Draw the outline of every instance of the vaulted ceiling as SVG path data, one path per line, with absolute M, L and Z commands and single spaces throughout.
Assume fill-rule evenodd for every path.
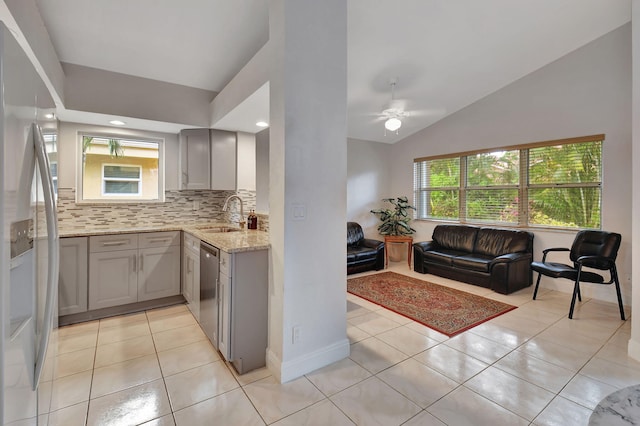
M 348 137 L 392 143 L 420 130 L 628 22 L 631 18 L 631 0 L 397 0 L 393 2 L 378 0 L 348 0 Z M 219 92 L 268 40 L 268 0 L 262 0 L 61 0 L 37 0 L 37 4 L 60 61 L 125 74 Z M 384 131 L 383 120 L 377 115 L 390 106 L 392 80 L 398 81 L 395 90 L 396 105 L 408 112 L 398 133 Z M 268 108 L 265 96 L 260 96 L 261 101 L 238 111 L 236 119 L 254 126 L 253 109 Z

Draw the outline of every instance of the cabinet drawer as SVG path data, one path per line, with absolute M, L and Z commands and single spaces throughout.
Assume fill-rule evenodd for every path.
M 143 233 L 139 234 L 139 248 L 166 247 L 180 245 L 180 231 L 165 231 L 161 232 L 157 232 Z
M 231 263 L 232 259 L 232 255 L 229 253 L 221 250 L 220 252 L 219 269 L 220 273 L 222 273 L 228 276 L 229 277 L 231 277 L 231 270 L 232 266 Z
M 191 251 L 197 253 L 199 256 L 200 241 L 201 240 L 197 238 L 190 234 L 185 232 L 184 235 L 184 248 Z
M 89 242 L 90 247 L 89 252 L 104 252 L 131 249 L 138 249 L 138 234 L 116 234 L 114 235 L 94 236 L 90 237 Z

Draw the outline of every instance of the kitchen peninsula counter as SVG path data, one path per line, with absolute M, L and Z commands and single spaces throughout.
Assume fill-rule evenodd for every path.
M 270 249 L 269 234 L 263 231 L 243 229 L 238 231 L 228 232 L 212 232 L 209 228 L 217 226 L 224 227 L 234 227 L 226 223 L 201 223 L 203 224 L 182 225 L 168 224 L 164 225 L 123 227 L 114 226 L 94 227 L 90 229 L 85 228 L 81 229 L 71 226 L 67 227 L 63 225 L 59 225 L 59 237 L 77 237 L 107 235 L 151 232 L 168 231 L 184 231 L 209 244 L 229 253 Z

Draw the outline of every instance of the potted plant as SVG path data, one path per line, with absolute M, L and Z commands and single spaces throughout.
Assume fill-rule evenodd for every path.
M 404 196 L 396 198 L 388 198 L 381 200 L 389 203 L 394 207 L 390 208 L 371 210 L 371 212 L 379 218 L 382 222 L 378 227 L 379 234 L 392 236 L 411 235 L 417 231 L 409 226 L 409 222 L 413 219 L 409 212 L 411 210 L 417 210 L 408 203 L 408 198 Z
M 398 236 L 411 235 L 417 231 L 408 224 L 412 220 L 412 216 L 409 210 L 417 210 L 410 205 L 406 196 L 402 196 L 395 198 L 388 198 L 381 200 L 392 205 L 390 208 L 372 210 L 370 211 L 382 221 L 378 228 L 379 234 L 387 236 Z M 396 261 L 401 260 L 402 256 L 402 252 L 396 248 L 399 244 L 392 244 L 387 248 L 390 259 Z

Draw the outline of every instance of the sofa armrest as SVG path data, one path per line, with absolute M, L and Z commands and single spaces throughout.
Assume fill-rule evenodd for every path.
M 492 260 L 491 264 L 494 265 L 500 263 L 506 263 L 519 261 L 525 259 L 529 262 L 531 262 L 532 257 L 530 253 L 524 253 L 518 252 L 520 253 L 510 253 L 498 256 Z
M 365 238 L 361 241 L 361 245 L 365 247 L 378 249 L 382 245 L 384 245 L 384 242 L 379 240 Z
M 428 241 L 424 242 L 417 242 L 413 244 L 413 251 L 414 257 L 413 261 L 414 265 L 414 272 L 425 273 L 427 272 L 424 266 L 424 253 L 434 249 L 437 245 L 432 241 Z
M 510 253 L 496 257 L 491 263 L 490 269 L 491 273 L 490 284 L 491 289 L 499 293 L 508 294 L 512 292 L 531 285 L 532 281 L 532 275 L 530 267 L 533 257 L 531 253 L 517 252 L 519 253 Z
M 422 253 L 432 250 L 436 247 L 436 243 L 433 241 L 427 241 L 425 242 L 417 242 L 413 244 L 414 250 L 415 251 L 419 251 Z

